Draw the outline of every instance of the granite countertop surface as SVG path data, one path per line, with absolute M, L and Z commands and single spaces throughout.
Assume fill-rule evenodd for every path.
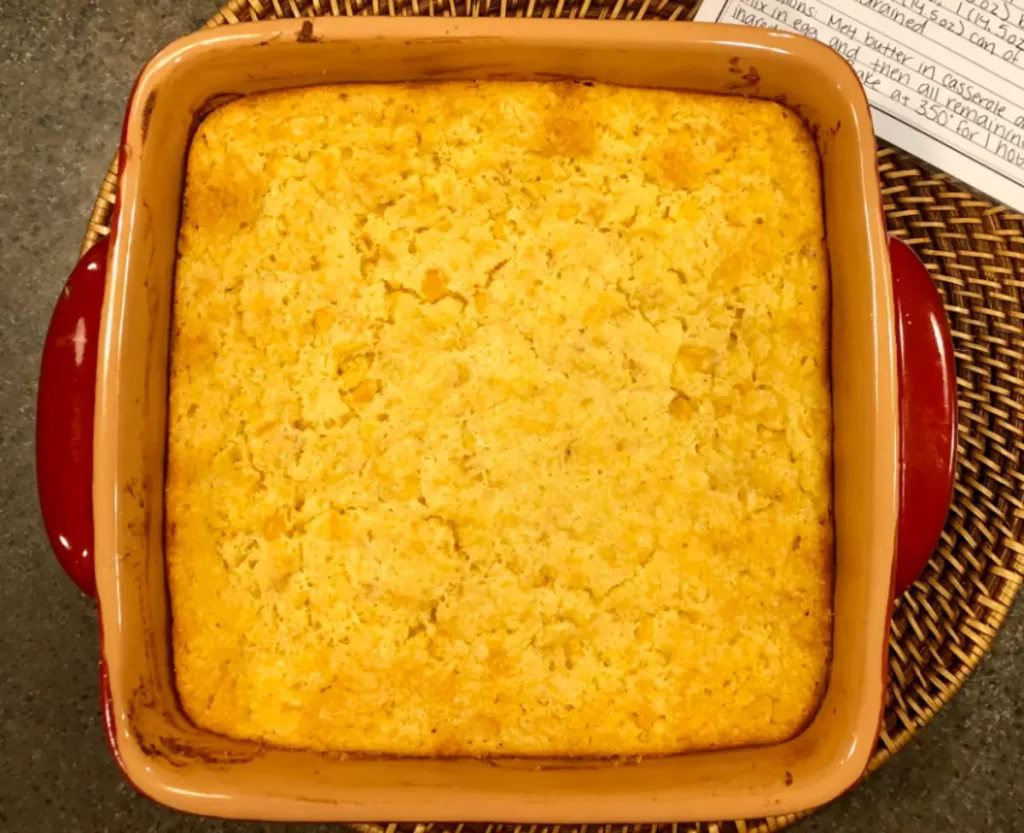
M 37 507 L 33 460 L 35 394 L 40 351 L 51 309 L 75 258 L 94 196 L 113 154 L 127 95 L 137 72 L 156 48 L 197 27 L 216 10 L 218 0 L 0 0 L 0 229 L 0 676 L 0 831 L 32 833 L 87 831 L 229 831 L 237 833 L 328 830 L 331 826 L 295 826 L 208 820 L 173 812 L 137 795 L 124 781 L 107 751 L 99 712 L 97 678 L 97 629 L 94 605 L 67 580 L 49 552 Z M 980 833 L 1024 830 L 1024 605 L 1016 605 L 992 651 L 947 708 L 894 759 L 849 794 L 792 828 L 799 833 L 917 831 Z

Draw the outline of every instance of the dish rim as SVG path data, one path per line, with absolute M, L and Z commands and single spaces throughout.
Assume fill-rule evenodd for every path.
M 120 198 L 114 222 L 106 297 L 104 301 L 96 390 L 95 473 L 93 495 L 96 526 L 96 569 L 103 661 L 108 696 L 110 743 L 128 779 L 144 792 L 163 802 L 188 810 L 252 818 L 249 812 L 237 807 L 226 813 L 224 800 L 170 787 L 147 764 L 145 755 L 131 731 L 121 682 L 120 627 L 116 532 L 116 497 L 121 489 L 116 470 L 118 435 L 119 368 L 126 285 L 130 274 L 132 237 L 140 198 L 135 137 L 145 133 L 148 106 L 136 107 L 136 101 L 148 102 L 159 87 L 161 76 L 175 65 L 211 49 L 228 49 L 285 37 L 312 44 L 326 40 L 353 42 L 380 37 L 441 40 L 447 43 L 484 38 L 564 43 L 575 32 L 581 40 L 623 38 L 628 31 L 634 41 L 655 40 L 663 47 L 696 42 L 725 49 L 733 45 L 814 57 L 842 78 L 860 122 L 852 127 L 870 148 L 870 176 L 861 177 L 867 196 L 877 196 L 877 181 L 874 175 L 874 139 L 864 94 L 848 64 L 828 48 L 811 40 L 782 33 L 728 30 L 728 38 L 722 24 L 680 24 L 668 28 L 658 22 L 454 20 L 427 21 L 376 18 L 364 20 L 317 20 L 315 29 L 310 21 L 277 20 L 209 31 L 183 38 L 160 52 L 140 75 L 125 118 Z M 814 803 L 823 803 L 858 780 L 871 754 L 883 705 L 887 629 L 875 627 L 881 631 L 881 675 L 865 682 L 862 697 L 876 692 L 874 718 L 863 719 L 857 742 L 847 752 Z M 701 818 L 771 815 L 809 807 L 805 802 L 762 800 L 740 802 L 741 812 L 734 812 L 719 800 L 697 813 Z M 277 810 L 260 818 L 372 820 L 381 813 L 338 800 L 339 815 Z M 879 379 L 891 407 L 896 401 L 895 352 L 890 338 L 888 346 L 888 379 Z M 875 257 L 874 280 L 888 287 L 888 297 L 878 299 L 892 331 L 891 284 L 877 270 L 877 250 L 864 257 Z M 868 234 L 876 248 L 885 244 L 880 210 L 874 222 L 867 218 Z M 430 815 L 428 808 L 411 801 L 400 817 L 414 819 Z M 553 820 L 550 803 L 546 810 L 530 809 L 522 820 Z M 592 807 L 579 805 L 572 812 L 586 811 L 589 820 Z M 613 818 L 618 811 L 600 812 L 599 818 Z M 895 530 L 895 486 L 891 518 Z M 491 811 L 502 815 L 500 808 L 488 802 Z M 889 407 L 895 429 L 896 412 Z M 556 793 L 548 801 L 562 801 Z M 867 156 L 862 147 L 861 165 Z

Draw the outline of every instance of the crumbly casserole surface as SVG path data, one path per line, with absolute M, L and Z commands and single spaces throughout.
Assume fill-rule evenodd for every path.
M 804 124 L 786 108 L 771 102 L 584 84 L 495 82 L 313 88 L 245 98 L 219 109 L 201 124 L 190 149 L 174 303 L 166 515 L 175 672 L 180 701 L 197 724 L 228 735 L 297 747 L 435 756 L 651 754 L 778 741 L 808 722 L 824 691 L 830 650 L 832 562 L 828 283 L 817 152 Z

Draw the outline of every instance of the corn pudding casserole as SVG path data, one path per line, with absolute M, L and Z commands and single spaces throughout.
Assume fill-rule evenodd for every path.
M 411 755 L 641 755 L 774 742 L 793 736 L 811 719 L 826 686 L 831 640 L 832 563 L 829 289 L 817 151 L 801 119 L 776 102 L 599 84 L 503 82 L 316 87 L 241 98 L 201 122 L 189 153 L 174 298 L 166 498 L 166 534 L 176 683 L 183 707 L 197 724 L 220 733 L 291 747 Z

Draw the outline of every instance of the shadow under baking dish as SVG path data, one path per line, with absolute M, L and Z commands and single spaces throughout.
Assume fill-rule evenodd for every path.
M 94 493 L 96 573 L 103 639 L 106 711 L 112 744 L 124 772 L 141 791 L 164 803 L 189 811 L 231 817 L 310 820 L 662 821 L 774 815 L 807 809 L 834 797 L 861 776 L 873 748 L 883 705 L 885 648 L 896 529 L 897 479 L 897 418 L 892 290 L 877 185 L 873 134 L 864 95 L 850 67 L 830 49 L 800 37 L 714 25 L 564 21 L 341 19 L 273 22 L 208 31 L 179 41 L 157 56 L 140 77 L 126 117 L 119 196 L 102 325 L 97 388 Z M 836 559 L 833 658 L 828 689 L 821 708 L 805 731 L 783 744 L 652 758 L 634 762 L 384 758 L 331 755 L 261 746 L 200 731 L 180 712 L 172 679 L 162 535 L 169 318 L 183 173 L 192 126 L 213 98 L 312 84 L 496 77 L 579 77 L 623 85 L 666 87 L 777 99 L 796 109 L 814 131 L 822 164 L 827 241 L 831 265 Z

